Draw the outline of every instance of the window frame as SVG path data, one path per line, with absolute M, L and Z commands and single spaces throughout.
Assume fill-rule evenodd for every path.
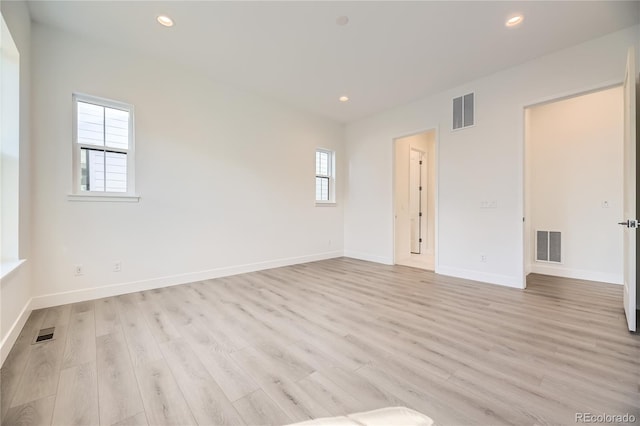
M 139 197 L 135 190 L 135 170 L 134 105 L 122 102 L 80 93 L 72 93 L 72 190 L 68 200 L 75 201 L 138 201 Z M 78 143 L 78 102 L 88 103 L 102 107 L 127 111 L 129 115 L 128 138 L 128 149 L 95 145 Z M 87 191 L 81 189 L 81 161 L 82 149 L 89 149 L 126 154 L 127 162 L 127 192 L 102 191 Z
M 315 178 L 329 178 L 329 183 L 328 187 L 329 195 L 328 200 L 318 200 L 316 197 L 315 201 L 316 205 L 336 205 L 336 194 L 335 175 L 336 166 L 335 156 L 336 154 L 334 150 L 327 149 L 323 148 L 315 148 L 315 154 L 319 153 L 319 152 L 328 154 L 328 175 L 321 175 L 317 174 L 317 164 L 316 162 Z M 315 185 L 315 179 L 314 182 Z

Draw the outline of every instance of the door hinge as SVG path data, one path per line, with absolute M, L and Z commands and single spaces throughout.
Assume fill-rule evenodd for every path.
M 419 217 L 422 217 L 423 216 L 422 212 L 419 212 Z
M 419 191 L 422 191 L 423 187 L 422 189 L 422 186 L 419 186 Z
M 631 219 L 626 221 L 617 223 L 620 225 L 626 226 L 628 228 L 636 229 L 640 227 L 639 221 L 634 219 Z
M 422 241 L 422 238 L 419 238 L 419 243 L 423 242 Z
M 422 165 L 423 163 L 422 159 L 421 161 L 420 159 L 419 164 Z

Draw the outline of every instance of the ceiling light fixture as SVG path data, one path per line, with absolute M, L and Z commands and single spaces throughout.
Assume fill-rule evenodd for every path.
M 511 27 L 515 26 L 519 24 L 523 21 L 523 16 L 519 14 L 513 16 L 508 19 L 507 20 L 505 24 L 507 27 Z
M 344 103 L 345 102 L 349 101 L 349 97 L 347 96 L 341 96 L 339 99 L 339 101 Z
M 166 27 L 172 27 L 174 24 L 173 20 L 169 17 L 165 15 L 161 15 L 157 17 L 157 22 Z
M 340 16 L 336 18 L 336 24 L 340 26 L 344 26 L 348 24 L 349 23 L 349 19 L 348 16 Z

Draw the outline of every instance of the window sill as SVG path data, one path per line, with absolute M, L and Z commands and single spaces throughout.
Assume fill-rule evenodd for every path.
M 128 195 L 124 194 L 120 195 L 110 194 L 68 194 L 68 201 L 79 202 L 139 202 L 140 196 L 138 195 Z
M 0 279 L 3 279 L 19 268 L 22 264 L 26 262 L 26 259 L 17 259 L 15 260 L 4 260 L 0 262 Z
M 337 205 L 337 203 L 333 201 L 316 201 L 315 203 L 316 207 L 336 207 Z

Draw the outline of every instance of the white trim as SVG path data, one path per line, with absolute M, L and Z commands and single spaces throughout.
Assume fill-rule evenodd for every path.
M 545 264 L 533 264 L 531 267 L 531 272 L 534 273 L 568 278 L 592 281 L 601 282 L 619 285 L 623 285 L 623 278 L 622 274 L 602 273 L 603 272 L 567 268 Z
M 16 259 L 14 260 L 4 260 L 0 262 L 0 280 L 1 280 L 9 276 L 13 272 L 19 268 L 20 266 L 26 262 L 26 259 Z
M 114 195 L 118 193 L 87 193 L 85 194 L 68 194 L 67 197 L 68 201 L 81 202 L 139 202 L 140 196 L 138 195 L 127 195 L 124 193 L 120 195 Z
M 524 288 L 521 278 L 516 276 L 510 276 L 499 274 L 487 273 L 439 265 L 437 273 L 439 274 L 486 283 L 521 289 Z
M 17 340 L 27 320 L 33 309 L 32 305 L 33 299 L 29 299 L 7 333 L 0 343 L 0 366 L 4 363 L 10 351 Z
M 336 207 L 337 205 L 338 204 L 334 201 L 316 201 L 315 203 L 316 207 Z
M 439 198 L 440 190 L 440 141 L 439 143 L 440 135 L 439 126 L 434 127 L 435 133 L 435 162 L 436 166 L 435 175 L 435 202 L 434 215 L 435 213 L 434 222 L 435 231 L 434 252 L 434 269 L 437 274 L 439 271 L 439 232 L 440 202 Z M 474 96 L 474 103 L 475 101 L 475 94 Z M 474 123 L 475 121 L 475 114 L 474 116 Z
M 356 259 L 361 260 L 388 265 L 394 265 L 393 257 L 388 257 L 380 256 L 368 253 L 359 252 L 351 251 L 345 251 L 343 256 Z
M 310 262 L 340 257 L 344 255 L 342 251 L 333 251 L 303 256 L 278 259 L 249 264 L 218 268 L 204 271 L 180 274 L 137 281 L 63 292 L 37 296 L 32 299 L 32 309 L 38 309 L 65 304 L 108 297 L 135 292 L 201 281 L 239 274 Z

